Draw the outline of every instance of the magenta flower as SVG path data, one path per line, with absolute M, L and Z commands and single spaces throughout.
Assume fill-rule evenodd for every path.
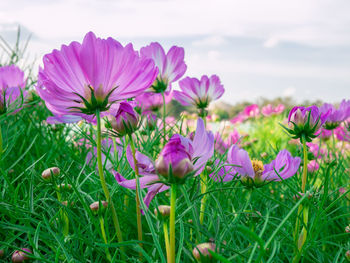
M 175 134 L 170 140 L 175 139 L 178 149 L 179 147 L 182 156 L 191 160 L 195 174 L 196 175 L 200 174 L 208 160 L 210 159 L 213 154 L 214 148 L 214 138 L 212 133 L 205 130 L 203 119 L 198 119 L 197 123 L 197 127 L 193 141 L 187 138 L 182 137 L 181 135 Z M 166 184 L 162 183 L 156 171 L 154 163 L 149 157 L 137 151 L 136 154 L 136 158 L 140 176 L 139 180 L 141 188 L 147 188 L 148 190 L 147 194 L 143 200 L 148 207 L 151 201 L 157 193 L 170 189 Z M 113 172 L 116 180 L 122 186 L 131 189 L 136 189 L 136 179 L 127 180 L 120 174 L 116 172 Z M 132 156 L 130 148 L 128 146 L 127 153 L 127 159 L 132 168 L 135 169 L 135 165 Z M 177 158 L 174 153 L 168 152 L 165 150 L 167 155 L 166 159 L 174 160 L 177 164 Z M 165 147 L 169 149 L 171 147 Z
M 235 175 L 241 177 L 241 181 L 246 185 L 250 187 L 254 186 L 258 187 L 264 185 L 268 181 L 278 181 L 285 180 L 294 175 L 297 171 L 300 165 L 301 159 L 298 157 L 292 157 L 288 150 L 284 150 L 280 151 L 277 155 L 275 160 L 268 164 L 264 165 L 261 161 L 255 160 L 250 160 L 248 153 L 244 150 L 233 144 L 229 150 L 227 158 L 227 163 L 235 166 L 234 171 Z
M 253 104 L 248 106 L 244 109 L 243 113 L 249 118 L 255 117 L 259 116 L 260 110 L 259 111 L 259 106 L 257 104 Z
M 191 154 L 193 150 L 191 143 L 187 145 L 187 141 L 183 141 L 183 136 L 176 134 L 166 144 L 162 150 L 155 164 L 157 173 L 168 179 L 172 183 L 173 178 L 182 180 L 188 174 L 193 171 L 193 164 L 191 158 Z
M 6 66 L 0 67 L 0 115 L 10 110 L 16 111 L 20 110 L 20 108 L 27 93 L 25 90 L 26 80 L 24 77 L 24 72 L 14 65 L 9 65 L 11 66 Z
M 305 138 L 306 142 L 311 142 L 313 138 L 317 137 L 320 134 L 316 134 L 326 121 L 330 112 L 329 111 L 322 113 L 317 106 L 303 107 L 295 106 L 290 112 L 288 118 L 288 122 L 290 129 L 285 128 L 292 136 L 292 138 L 296 139 L 300 139 Z
M 45 102 L 49 110 L 56 116 L 60 118 L 65 115 L 74 116 L 78 116 L 91 121 L 93 115 L 98 111 L 103 112 L 108 111 L 113 103 L 137 96 L 146 90 L 154 81 L 158 73 L 158 71 L 152 60 L 140 57 L 130 44 L 124 47 L 118 42 L 112 38 L 104 39 L 97 38 L 91 31 L 85 37 L 82 44 L 77 42 L 73 42 L 67 46 L 62 44 L 61 50 L 54 50 L 52 53 L 45 55 L 43 60 L 44 68 L 39 71 L 38 83 L 37 90 L 40 96 Z
M 216 132 L 214 138 L 215 143 L 214 146 L 215 150 L 221 154 L 224 154 L 225 153 L 227 149 L 227 145 L 223 139 L 222 138 L 220 132 Z
M 215 141 L 215 150 L 221 154 L 224 154 L 231 145 L 238 143 L 241 138 L 241 136 L 237 130 L 238 129 L 234 129 L 228 136 L 228 137 L 225 142 L 218 131 L 217 133 L 216 131 L 214 139 Z
M 115 116 L 109 116 L 108 120 L 109 120 L 108 126 L 111 126 L 107 128 L 110 128 L 119 136 L 123 136 L 127 134 L 131 134 L 135 131 L 137 130 L 139 121 L 139 116 L 128 102 L 120 102 L 119 107 Z
M 318 170 L 319 169 L 319 165 L 316 160 L 311 160 L 308 164 L 307 166 L 308 172 L 312 173 Z
M 261 113 L 266 117 L 273 115 L 277 115 L 283 112 L 285 108 L 286 107 L 282 104 L 277 105 L 279 106 L 274 107 L 270 104 L 269 104 L 261 108 Z
M 148 92 L 144 92 L 144 93 L 136 97 L 135 100 L 136 101 L 138 106 L 144 111 L 153 111 L 155 112 L 159 110 L 163 105 L 163 101 L 162 94 L 158 93 Z M 173 92 L 171 91 L 169 92 L 165 92 L 164 95 L 165 99 L 165 103 L 167 104 L 171 101 L 173 96 Z
M 345 100 L 343 100 L 340 106 L 337 110 L 334 105 L 328 103 L 324 103 L 320 108 L 320 113 L 325 113 L 329 112 L 328 117 L 326 120 L 325 125 L 325 129 L 330 130 L 334 129 L 339 126 L 340 123 L 344 121 L 347 117 L 347 104 Z
M 153 60 L 156 66 L 160 70 L 156 80 L 152 85 L 153 91 L 157 93 L 161 93 L 167 90 L 170 91 L 171 87 L 171 83 L 175 82 L 183 76 L 187 68 L 187 67 L 184 61 L 184 49 L 176 46 L 172 46 L 166 55 L 162 46 L 158 42 L 154 42 L 149 45 L 145 47 L 141 48 L 140 52 L 143 57 L 149 58 Z
M 174 91 L 174 98 L 179 101 L 182 105 L 186 106 L 193 105 L 200 109 L 205 109 L 209 106 L 210 102 L 219 99 L 223 94 L 225 90 L 223 86 L 220 81 L 219 76 L 213 75 L 209 78 L 205 75 L 200 79 L 187 77 L 179 82 L 179 84 L 181 91 Z
M 248 117 L 248 116 L 245 115 L 244 112 L 241 112 L 237 114 L 230 122 L 233 124 L 237 124 L 242 123 L 249 118 Z

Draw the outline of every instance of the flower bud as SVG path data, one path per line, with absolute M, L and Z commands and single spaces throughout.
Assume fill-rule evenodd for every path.
M 345 227 L 345 231 L 346 233 L 350 233 L 350 225 L 349 225 Z
M 171 215 L 170 214 L 171 207 L 167 205 L 162 205 L 158 206 L 158 207 L 154 209 L 154 214 L 157 216 L 161 216 L 163 218 L 167 218 Z M 159 214 L 158 212 L 159 210 Z
M 42 172 L 42 178 L 45 180 L 50 180 L 52 175 L 57 176 L 60 174 L 60 169 L 57 167 L 52 167 L 47 169 Z
M 29 260 L 28 254 L 32 254 L 32 251 L 30 249 L 26 248 L 21 248 L 22 251 L 18 250 L 15 251 L 12 256 L 12 262 L 23 262 L 27 260 Z
M 211 242 L 206 242 L 208 243 L 202 243 L 198 245 L 194 248 L 192 252 L 193 256 L 197 261 L 202 263 L 207 262 L 213 262 L 213 260 L 212 256 L 209 252 L 209 250 L 214 251 L 215 251 L 216 247 L 216 245 L 215 244 Z
M 90 205 L 90 209 L 94 212 L 97 212 L 98 211 L 100 207 L 99 208 L 100 203 L 101 202 L 97 201 L 95 202 L 94 202 Z M 101 201 L 102 207 L 101 209 L 107 208 L 108 204 L 109 203 L 105 201 Z
M 293 137 L 292 138 L 296 139 L 300 139 L 305 137 L 306 141 L 311 142 L 314 137 L 319 136 L 315 133 L 323 126 L 328 117 L 329 112 L 321 113 L 317 106 L 306 107 L 308 108 L 296 106 L 290 112 L 288 118 L 289 129 L 285 128 Z
M 176 179 L 183 179 L 188 174 L 193 171 L 193 166 L 190 154 L 186 150 L 179 137 L 172 137 L 169 141 L 164 147 L 160 154 L 160 155 L 155 164 L 157 172 L 164 177 L 169 179 L 169 176 L 173 177 Z
M 0 249 L 0 258 L 3 258 L 5 253 L 3 249 Z
M 123 136 L 127 134 L 131 134 L 136 130 L 138 126 L 139 120 L 138 114 L 136 112 L 130 104 L 126 102 L 121 102 L 119 108 L 115 117 L 110 119 L 109 119 L 111 127 L 121 136 Z

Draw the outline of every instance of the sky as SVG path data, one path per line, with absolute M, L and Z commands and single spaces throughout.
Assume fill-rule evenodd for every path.
M 43 55 L 59 48 L 61 44 L 68 44 L 72 41 L 81 41 L 87 32 L 92 31 L 98 36 L 103 38 L 111 36 L 124 44 L 132 42 L 137 49 L 155 41 L 161 43 L 167 51 L 174 44 L 185 48 L 185 60 L 188 67 L 186 76 L 201 78 L 203 74 L 210 75 L 215 74 L 219 76 L 226 90 L 222 100 L 229 103 L 244 101 L 253 102 L 262 97 L 271 99 L 282 96 L 291 96 L 299 102 L 320 99 L 331 103 L 350 98 L 350 1 L 345 0 L 217 0 L 60 0 L 0 0 L 0 35 L 9 42 L 14 41 L 18 24 L 22 27 L 23 36 L 32 35 L 28 48 L 30 55 L 40 63 Z

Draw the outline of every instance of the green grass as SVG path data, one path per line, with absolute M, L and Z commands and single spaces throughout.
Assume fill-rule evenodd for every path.
M 48 125 L 44 123 L 49 113 L 42 104 L 37 101 L 14 115 L 1 116 L 1 127 L 4 143 L 4 153 L 1 160 L 0 225 L 0 247 L 6 251 L 2 262 L 8 262 L 14 250 L 23 247 L 29 247 L 34 251 L 33 258 L 37 262 L 106 262 L 105 247 L 101 235 L 97 216 L 93 215 L 89 208 L 90 203 L 104 198 L 94 164 L 88 166 L 85 161 L 86 156 L 94 142 L 89 141 L 91 128 L 89 124 L 63 125 Z M 199 177 L 188 180 L 178 191 L 176 224 L 177 262 L 193 262 L 192 249 L 198 243 L 214 240 L 218 248 L 217 254 L 231 262 L 291 262 L 294 252 L 293 231 L 296 219 L 296 210 L 298 203 L 292 198 L 300 189 L 302 168 L 297 175 L 284 182 L 274 182 L 250 192 L 238 181 L 223 183 L 208 180 L 207 201 L 203 225 L 199 225 L 199 209 L 202 196 L 199 190 Z M 350 248 L 349 235 L 344 230 L 350 221 L 349 200 L 338 192 L 339 187 L 349 187 L 349 174 L 344 171 L 349 165 L 349 156 L 341 155 L 331 164 L 321 161 L 321 168 L 316 174 L 309 176 L 308 189 L 312 188 L 313 198 L 302 200 L 310 208 L 307 240 L 303 252 L 302 262 L 345 262 L 344 253 Z M 119 186 L 111 174 L 105 170 L 106 179 L 119 216 L 124 239 L 124 243 L 117 243 L 108 209 L 104 215 L 110 244 L 107 245 L 115 262 L 121 262 L 121 253 L 126 253 L 127 262 L 139 262 L 138 252 L 142 253 L 144 262 L 163 262 L 166 256 L 161 222 L 154 216 L 153 211 L 157 205 L 170 203 L 166 193 L 159 194 L 152 202 L 150 208 L 143 217 L 144 243 L 142 250 L 137 243 L 135 204 L 135 192 Z M 247 148 L 253 158 L 261 159 L 260 154 L 264 152 L 268 153 L 263 162 L 268 162 L 275 157 L 276 151 L 286 147 L 295 154 L 302 152 L 294 145 L 288 145 L 288 137 L 278 124 L 282 118 L 270 118 L 252 123 L 250 136 L 247 140 L 254 138 L 259 139 Z M 62 173 L 55 183 L 70 183 L 73 189 L 62 193 L 62 199 L 74 204 L 65 207 L 57 199 L 54 183 L 48 183 L 41 178 L 41 171 L 52 166 L 58 166 Z M 137 131 L 137 148 L 155 158 L 160 150 L 160 132 L 156 131 L 143 135 Z M 126 177 L 132 178 L 133 173 L 124 155 L 119 164 L 121 173 Z M 69 219 L 70 228 L 68 237 L 63 235 L 63 223 L 60 219 L 60 210 L 65 211 Z M 317 179 L 322 182 L 318 188 L 312 185 Z M 129 196 L 129 206 L 124 205 L 124 197 Z M 112 163 L 116 166 L 118 162 L 111 157 Z M 189 218 L 193 220 L 193 224 L 188 223 Z

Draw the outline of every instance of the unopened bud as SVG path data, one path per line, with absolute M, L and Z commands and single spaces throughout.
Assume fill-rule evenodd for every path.
M 345 227 L 345 231 L 346 233 L 350 233 L 350 225 L 349 225 Z
M 93 202 L 90 206 L 90 209 L 95 212 L 99 210 L 100 206 L 100 202 L 99 201 L 95 201 L 97 202 Z M 101 201 L 102 206 L 101 209 L 107 208 L 108 204 L 109 203 L 105 201 Z
M 57 176 L 60 174 L 60 169 L 57 167 L 52 167 L 47 169 L 42 172 L 42 178 L 45 180 L 50 180 L 52 175 Z
M 0 258 L 3 258 L 5 253 L 3 249 L 0 249 Z
M 33 253 L 32 252 L 30 249 L 26 248 L 21 248 L 22 251 L 18 250 L 15 251 L 12 256 L 12 262 L 17 262 L 19 263 L 24 262 L 29 259 L 28 255 Z
M 214 251 L 215 251 L 216 247 L 216 245 L 215 244 L 211 242 L 206 242 L 208 243 L 203 243 L 198 245 L 194 248 L 192 252 L 193 256 L 197 261 L 202 262 L 212 262 L 212 256 L 209 252 L 209 250 Z
M 164 218 L 166 218 L 170 216 L 170 213 L 171 207 L 166 205 L 162 205 L 158 206 L 158 207 L 154 209 L 154 213 L 157 217 L 158 216 L 158 212 L 159 210 L 159 215 Z

